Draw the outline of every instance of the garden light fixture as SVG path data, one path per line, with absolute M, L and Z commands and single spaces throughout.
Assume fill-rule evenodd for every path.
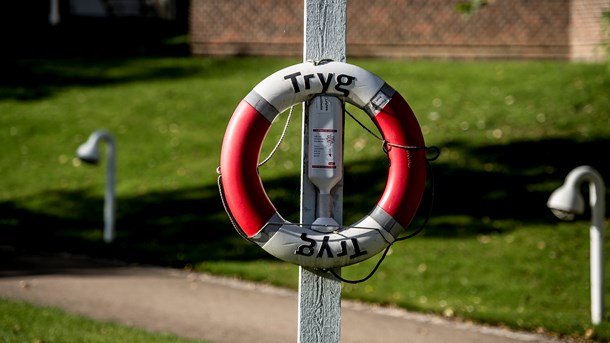
M 563 185 L 554 191 L 546 204 L 560 220 L 573 220 L 576 214 L 582 214 L 584 210 L 584 201 L 579 189 L 583 182 L 589 182 L 589 190 L 592 219 L 590 230 L 590 261 L 591 295 L 591 311 L 592 323 L 596 325 L 602 321 L 604 310 L 604 257 L 603 250 L 605 207 L 605 188 L 603 180 L 598 172 L 590 166 L 581 166 L 572 170 L 567 176 Z
M 112 241 L 114 237 L 115 223 L 115 170 L 116 146 L 114 138 L 108 131 L 102 130 L 97 130 L 90 135 L 87 141 L 79 146 L 76 152 L 77 157 L 84 162 L 93 164 L 97 164 L 100 159 L 99 147 L 99 142 L 103 140 L 107 141 L 107 167 L 104 212 L 104 241 L 108 243 Z

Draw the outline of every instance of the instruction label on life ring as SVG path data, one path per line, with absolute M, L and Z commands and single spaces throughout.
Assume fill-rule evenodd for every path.
M 311 168 L 318 169 L 337 169 L 337 159 L 338 155 L 336 143 L 337 139 L 341 139 L 339 130 L 336 128 L 332 117 L 333 113 L 330 100 L 326 97 L 321 97 L 309 105 L 315 107 L 315 111 L 310 116 L 310 125 L 318 125 L 313 127 L 310 133 L 312 137 L 310 141 L 312 145 L 310 160 Z
M 336 169 L 336 165 L 334 147 L 337 137 L 338 129 L 313 128 L 313 145 L 312 149 L 313 153 L 311 157 L 311 167 L 315 168 Z

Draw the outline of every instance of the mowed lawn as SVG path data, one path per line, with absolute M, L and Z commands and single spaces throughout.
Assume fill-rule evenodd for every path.
M 428 145 L 440 148 L 440 156 L 432 165 L 429 190 L 410 231 L 422 224 L 434 203 L 425 231 L 415 237 L 395 244 L 375 275 L 367 282 L 342 287 L 344 297 L 520 329 L 606 341 L 610 338 L 609 317 L 599 327 L 590 325 L 589 298 L 589 211 L 570 224 L 557 221 L 546 207 L 546 200 L 574 166 L 591 165 L 610 181 L 610 167 L 606 155 L 610 148 L 610 76 L 606 65 L 557 62 L 348 60 L 379 75 L 406 98 L 415 112 Z M 299 60 L 295 59 L 229 58 L 183 58 L 170 58 L 17 60 L 0 66 L 0 232 L 3 243 L 21 248 L 71 252 L 211 272 L 296 288 L 298 267 L 276 260 L 235 233 L 220 201 L 216 182 L 222 138 L 230 116 L 241 99 L 264 77 Z M 351 224 L 370 211 L 383 190 L 388 163 L 379 142 L 348 117 L 346 121 L 344 223 Z M 296 106 L 287 137 L 272 160 L 259 170 L 267 191 L 279 211 L 289 220 L 298 221 L 301 107 Z M 109 245 L 102 242 L 102 213 L 105 161 L 99 167 L 84 164 L 75 158 L 75 149 L 100 127 L 114 133 L 118 145 L 117 178 L 117 239 Z M 343 269 L 343 276 L 355 280 L 366 276 L 376 263 L 376 259 Z M 266 156 L 279 138 L 287 114 L 281 114 L 267 138 L 262 154 Z M 364 114 L 351 106 L 348 111 L 372 127 Z

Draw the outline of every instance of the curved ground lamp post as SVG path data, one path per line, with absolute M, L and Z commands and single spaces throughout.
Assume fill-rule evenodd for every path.
M 547 205 L 557 217 L 563 220 L 573 220 L 575 215 L 584 213 L 584 201 L 579 189 L 583 182 L 589 182 L 590 203 L 592 215 L 592 221 L 590 229 L 590 267 L 591 289 L 591 315 L 593 324 L 599 324 L 602 320 L 604 312 L 604 255 L 603 250 L 605 207 L 605 188 L 603 180 L 596 170 L 588 166 L 581 166 L 572 170 L 567 176 L 563 185 L 552 193 L 548 201 Z
M 79 146 L 76 152 L 77 157 L 84 162 L 93 164 L 97 164 L 100 158 L 99 147 L 100 141 L 107 141 L 107 166 L 105 194 L 104 213 L 104 242 L 110 242 L 114 239 L 115 213 L 115 170 L 116 148 L 115 140 L 111 134 L 104 130 L 97 130 L 90 135 L 87 141 Z

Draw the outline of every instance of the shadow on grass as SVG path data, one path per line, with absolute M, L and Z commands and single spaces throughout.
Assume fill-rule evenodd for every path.
M 220 66 L 226 61 L 220 60 L 208 60 L 204 63 L 194 63 L 191 59 L 185 63 L 147 63 L 145 59 L 128 58 L 124 59 L 93 60 L 89 59 L 60 59 L 52 60 L 22 59 L 7 61 L 0 65 L 0 72 L 2 76 L 0 80 L 0 100 L 9 99 L 21 101 L 36 100 L 51 96 L 65 89 L 75 87 L 92 87 L 117 84 L 176 79 L 195 75 L 206 76 L 211 76 L 226 70 L 231 70 Z
M 102 242 L 102 199 L 85 191 L 66 191 L 54 190 L 35 195 L 32 199 L 0 203 L 0 234 L 3 243 L 23 249 L 59 252 L 64 251 L 126 261 L 180 267 L 196 262 L 218 260 L 240 260 L 273 259 L 266 252 L 242 238 L 234 231 L 222 206 L 216 184 L 189 189 L 180 189 L 118 199 L 117 236 L 116 241 L 108 245 Z M 435 178 L 435 194 L 432 218 L 422 236 L 447 238 L 506 232 L 521 224 L 552 223 L 554 219 L 545 205 L 551 191 L 559 185 L 572 168 L 584 164 L 592 165 L 604 176 L 610 175 L 610 167 L 598 154 L 610 150 L 610 140 L 579 142 L 563 139 L 515 142 L 507 145 L 471 146 L 464 142 L 451 142 L 444 147 L 459 152 L 464 158 L 458 161 L 442 158 L 432 164 Z M 370 210 L 383 191 L 387 161 L 379 160 L 346 165 L 344 208 L 346 213 L 346 223 L 354 222 L 349 213 L 358 218 Z M 299 178 L 296 176 L 265 181 L 265 186 L 279 211 L 287 218 L 298 218 Z M 429 200 L 427 195 L 413 226 L 423 223 Z M 515 225 L 507 228 L 494 225 L 498 221 L 508 221 Z M 35 197 L 38 210 L 31 210 L 27 206 Z
M 4 202 L 0 207 L 3 242 L 24 249 L 51 252 L 67 252 L 130 262 L 146 263 L 180 267 L 194 261 L 211 260 L 253 259 L 267 257 L 256 246 L 240 237 L 233 229 L 226 216 L 218 196 L 216 187 L 202 187 L 202 188 L 153 193 L 138 197 L 117 199 L 116 240 L 109 244 L 102 243 L 103 220 L 102 208 L 104 200 L 85 191 L 49 191 L 35 196 L 42 201 L 37 211 L 25 209 L 16 203 Z M 26 203 L 32 199 L 23 199 Z
M 197 77 L 227 77 L 234 73 L 238 73 L 245 68 L 251 68 L 252 64 L 238 67 L 240 63 L 256 63 L 256 60 L 211 58 L 202 59 L 166 57 L 167 56 L 152 56 L 156 58 L 149 57 L 101 58 L 94 57 L 82 58 L 75 57 L 52 59 L 36 59 L 38 58 L 0 60 L 0 101 L 9 99 L 20 101 L 40 100 L 54 95 L 67 89 L 78 87 L 82 88 L 104 86 L 152 81 L 158 81 Z
M 589 165 L 597 169 L 603 177 L 610 177 L 610 164 L 599 154 L 610 149 L 610 140 L 606 139 L 581 142 L 565 139 L 549 139 L 536 141 L 523 141 L 502 145 L 473 146 L 465 142 L 452 142 L 443 147 L 466 157 L 454 162 L 449 158 L 442 159 L 435 165 L 436 185 L 436 194 L 432 218 L 438 218 L 426 231 L 425 236 L 451 237 L 470 234 L 479 234 L 500 233 L 510 230 L 510 226 L 520 226 L 524 224 L 539 224 L 552 223 L 557 221 L 545 204 L 552 191 L 561 185 L 569 172 L 574 168 L 581 165 Z M 588 205 L 584 217 L 590 217 Z M 588 187 L 583 186 L 583 193 L 588 194 Z M 494 225 L 499 222 L 504 222 L 510 225 Z
M 232 71 L 238 72 L 240 68 L 229 68 L 223 67 L 226 61 L 222 59 L 211 60 L 207 59 L 205 64 L 191 58 L 188 36 L 188 21 L 168 21 L 156 19 L 131 17 L 123 18 L 80 18 L 71 17 L 64 20 L 57 27 L 37 26 L 30 30 L 20 31 L 9 34 L 3 42 L 4 52 L 0 58 L 0 100 L 11 99 L 21 101 L 36 100 L 51 96 L 69 87 L 87 87 L 154 80 L 173 79 L 197 75 L 204 76 L 225 74 Z M 146 60 L 168 58 L 166 63 L 150 63 Z M 185 63 L 181 63 L 181 57 L 186 57 Z M 0 28 L 8 24 L 0 22 Z

